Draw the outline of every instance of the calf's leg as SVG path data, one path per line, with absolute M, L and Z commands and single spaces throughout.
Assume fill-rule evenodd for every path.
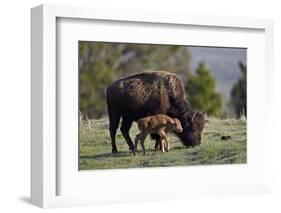
M 167 143 L 166 134 L 164 130 L 165 129 L 160 129 L 159 132 L 161 144 L 161 148 L 162 152 L 165 152 L 166 145 Z
M 142 133 L 140 133 L 136 135 L 135 139 L 135 143 L 134 152 L 133 150 L 134 156 L 137 151 L 137 147 L 138 143 L 140 140 L 142 136 Z
M 165 152 L 165 144 L 164 137 L 161 137 L 161 151 L 164 152 Z
M 146 150 L 145 149 L 144 142 L 147 136 L 147 133 L 143 133 L 140 139 L 140 143 L 142 148 L 143 154 L 146 155 Z
M 164 144 L 165 148 L 164 146 L 165 150 L 168 152 L 170 149 L 170 144 L 168 140 L 167 141 L 167 137 L 164 137 L 165 142 L 165 146 Z

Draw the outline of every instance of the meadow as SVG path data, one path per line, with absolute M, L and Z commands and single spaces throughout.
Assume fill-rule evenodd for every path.
M 203 133 L 203 140 L 201 145 L 191 148 L 186 148 L 172 132 L 168 136 L 171 146 L 170 151 L 163 153 L 160 151 L 154 152 L 154 142 L 148 136 L 145 142 L 147 151 L 147 155 L 143 155 L 140 146 L 138 148 L 139 152 L 135 156 L 128 150 L 128 146 L 119 129 L 116 136 L 116 142 L 119 153 L 114 155 L 111 152 L 111 145 L 108 128 L 108 118 L 90 120 L 90 123 L 83 121 L 80 126 L 80 140 L 79 144 L 80 148 L 80 157 L 79 170 L 131 168 L 158 167 L 178 166 L 201 165 L 228 164 L 242 164 L 247 162 L 246 124 L 246 120 L 240 119 L 225 119 L 209 118 Z M 130 134 L 133 141 L 135 136 L 138 132 L 135 122 L 130 130 Z

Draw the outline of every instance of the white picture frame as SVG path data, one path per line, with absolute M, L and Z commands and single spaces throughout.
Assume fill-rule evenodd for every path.
M 59 174 L 64 171 L 63 164 L 59 164 L 60 154 L 57 143 L 59 133 L 57 128 L 58 114 L 58 89 L 61 83 L 57 76 L 58 63 L 57 59 L 58 43 L 58 20 L 62 18 L 70 20 L 98 20 L 102 22 L 110 21 L 118 23 L 117 27 L 123 23 L 131 23 L 154 24 L 154 26 L 163 26 L 167 28 L 175 26 L 198 26 L 203 28 L 224 29 L 230 32 L 237 30 L 255 30 L 263 33 L 260 41 L 264 42 L 264 52 L 260 53 L 263 62 L 261 70 L 261 77 L 257 77 L 256 81 L 262 83 L 260 90 L 265 101 L 258 110 L 262 111 L 272 109 L 273 101 L 270 92 L 273 86 L 273 21 L 269 19 L 264 19 L 233 17 L 223 17 L 196 15 L 156 13 L 145 11 L 128 11 L 107 9 L 66 6 L 42 5 L 31 9 L 31 52 L 32 60 L 31 67 L 32 97 L 31 110 L 31 199 L 33 204 L 44 208 L 51 207 L 85 205 L 104 203 L 129 202 L 136 202 L 148 200 L 174 199 L 203 196 L 224 195 L 263 193 L 271 191 L 270 138 L 272 128 L 271 116 L 264 116 L 260 118 L 265 126 L 265 136 L 258 141 L 265 139 L 265 150 L 260 152 L 262 164 L 259 168 L 255 168 L 256 174 L 264 173 L 261 178 L 257 178 L 251 185 L 248 180 L 241 180 L 231 185 L 231 180 L 213 185 L 206 184 L 201 186 L 197 183 L 190 186 L 169 184 L 166 189 L 156 188 L 152 189 L 153 192 L 145 193 L 148 189 L 143 186 L 144 191 L 134 192 L 126 186 L 122 197 L 118 188 L 112 190 L 110 197 L 106 189 L 104 193 L 102 188 L 97 188 L 94 194 L 85 193 L 87 188 L 76 194 L 60 194 L 59 185 L 63 184 Z M 133 170 L 125 173 L 130 173 L 127 178 L 134 178 L 144 174 L 151 173 L 154 178 L 164 175 L 169 171 L 172 179 L 172 173 L 178 174 L 183 173 L 187 170 L 192 171 L 194 176 L 201 180 L 200 175 L 206 175 L 206 172 L 216 172 L 215 168 L 202 168 L 207 171 L 196 171 L 198 169 L 181 167 L 177 169 L 172 168 L 141 170 Z M 110 175 L 121 176 L 125 175 L 124 171 L 101 171 L 89 174 L 84 173 L 81 180 L 88 182 L 95 177 L 100 181 Z M 223 172 L 234 170 L 247 172 L 248 167 L 239 166 L 233 167 L 225 167 Z M 71 187 L 71 181 L 76 180 L 69 178 L 70 182 L 66 187 Z M 73 183 L 73 190 L 78 191 L 82 186 L 75 188 Z M 258 133 L 261 126 L 255 126 Z M 248 116 L 255 118 L 254 112 Z M 254 104 L 255 100 L 253 97 L 250 101 Z M 254 86 L 250 79 L 250 85 Z M 90 186 L 88 190 L 93 190 Z

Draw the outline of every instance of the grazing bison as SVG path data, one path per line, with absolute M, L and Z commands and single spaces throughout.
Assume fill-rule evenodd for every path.
M 204 126 L 205 121 L 204 114 L 200 112 L 194 112 L 191 107 L 186 97 L 183 85 L 176 75 L 165 71 L 153 71 L 149 72 L 144 72 L 132 75 L 118 80 L 114 82 L 107 88 L 106 93 L 109 121 L 109 127 L 113 153 L 117 153 L 117 149 L 115 139 L 116 131 L 119 125 L 120 118 L 122 117 L 121 132 L 127 143 L 130 150 L 134 151 L 134 145 L 130 137 L 129 132 L 133 122 L 150 115 L 165 114 L 171 117 L 179 119 L 183 127 L 183 131 L 180 133 L 175 133 L 181 140 L 185 146 L 194 146 L 201 143 L 201 136 Z M 160 139 L 159 135 L 152 135 L 159 145 Z

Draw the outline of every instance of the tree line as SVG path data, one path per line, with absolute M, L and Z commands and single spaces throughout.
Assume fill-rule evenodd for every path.
M 190 55 L 187 47 L 175 45 L 128 44 L 120 43 L 108 43 L 79 41 L 79 104 L 80 110 L 90 118 L 98 118 L 106 114 L 106 107 L 105 90 L 107 86 L 115 80 L 129 75 L 147 70 L 163 70 L 176 73 L 184 83 L 187 92 L 188 98 L 194 109 L 207 112 L 208 115 L 223 116 L 221 96 L 216 91 L 216 82 L 210 71 L 203 62 L 199 63 L 194 74 L 189 70 Z M 242 113 L 246 113 L 246 66 L 241 63 L 239 65 L 242 72 L 242 76 L 234 86 L 231 92 L 231 100 L 229 104 L 233 109 L 238 117 Z

